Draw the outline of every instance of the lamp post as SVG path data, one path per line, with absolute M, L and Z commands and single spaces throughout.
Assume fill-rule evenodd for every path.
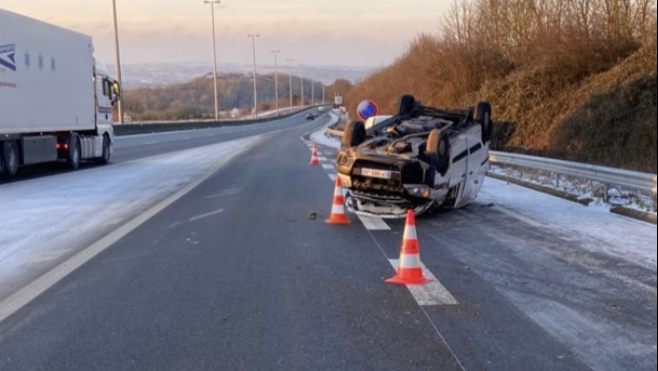
M 315 95 L 314 97 L 315 91 L 314 90 L 315 83 L 313 78 L 311 78 L 311 105 L 314 105 L 315 101 Z
M 287 61 L 290 65 L 289 74 L 289 84 L 290 104 L 290 109 L 292 113 L 293 107 L 293 90 L 292 71 L 292 64 L 294 61 L 294 59 L 287 59 Z
M 259 35 L 257 34 L 251 34 L 246 37 L 250 37 L 252 40 L 253 62 L 253 79 L 254 101 L 254 117 L 258 119 L 258 112 L 257 89 L 257 82 L 256 59 L 255 38 L 259 37 Z
M 213 72 L 214 98 L 214 109 L 215 121 L 218 121 L 219 117 L 218 98 L 217 73 L 217 62 L 216 43 L 216 39 L 214 9 L 215 4 L 219 4 L 222 3 L 218 0 L 204 0 L 204 4 L 211 4 L 212 33 L 213 39 L 213 61 L 214 65 Z
M 277 56 L 279 52 L 280 54 L 280 50 L 273 50 L 270 52 L 274 54 L 275 66 L 275 92 L 276 108 L 277 116 L 279 116 L 279 99 L 278 78 L 278 58 Z
M 122 78 L 121 71 L 121 63 L 119 42 L 118 25 L 117 19 L 116 0 L 113 0 L 113 8 L 114 30 L 115 41 L 116 61 L 117 77 L 122 90 L 123 90 Z M 122 99 L 119 98 L 117 108 L 118 108 L 119 122 L 124 123 L 123 107 L 122 103 Z
M 301 90 L 301 94 L 300 107 L 303 107 L 304 105 L 304 84 L 303 69 L 303 65 L 301 64 L 299 65 L 300 69 L 300 74 Z

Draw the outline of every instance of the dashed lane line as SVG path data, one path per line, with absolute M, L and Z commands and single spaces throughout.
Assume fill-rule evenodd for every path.
M 453 296 L 440 282 L 425 265 L 421 263 L 423 275 L 427 278 L 433 279 L 432 281 L 423 285 L 407 285 L 407 287 L 420 306 L 456 305 L 459 303 Z M 399 266 L 399 259 L 389 259 L 389 261 L 393 267 L 397 270 Z
M 377 217 L 357 214 L 358 217 L 364 225 L 366 229 L 373 231 L 391 230 L 390 226 L 381 218 Z

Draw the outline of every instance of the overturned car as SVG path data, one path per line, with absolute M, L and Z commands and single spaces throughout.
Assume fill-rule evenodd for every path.
M 337 168 L 343 187 L 347 189 L 346 206 L 350 212 L 387 218 L 404 217 L 407 210 L 412 208 L 418 216 L 431 209 L 444 208 L 459 208 L 476 199 L 489 167 L 489 145 L 493 135 L 490 103 L 482 102 L 467 110 L 446 110 L 422 106 L 410 94 L 400 98 L 398 114 L 367 129 L 362 121 L 350 122 L 343 133 L 341 148 L 337 155 Z

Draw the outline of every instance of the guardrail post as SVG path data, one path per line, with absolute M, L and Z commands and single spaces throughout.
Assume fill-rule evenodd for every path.
M 603 201 L 607 203 L 609 200 L 609 192 L 610 188 L 609 184 L 604 184 L 603 189 L 604 187 Z

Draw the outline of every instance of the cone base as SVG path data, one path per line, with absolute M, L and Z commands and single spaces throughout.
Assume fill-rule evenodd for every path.
M 414 278 L 401 278 L 396 275 L 396 276 L 393 277 L 385 280 L 386 283 L 404 285 L 422 285 L 431 282 L 432 280 L 433 279 L 424 277 Z
M 310 165 L 315 166 L 319 165 L 319 161 L 312 161 L 311 160 Z
M 341 216 L 332 215 L 330 218 L 325 220 L 326 223 L 329 224 L 350 224 L 351 222 L 345 215 Z

